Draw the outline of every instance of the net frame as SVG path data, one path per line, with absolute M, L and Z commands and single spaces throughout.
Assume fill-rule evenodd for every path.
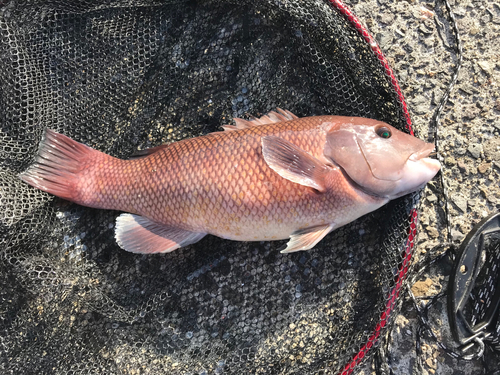
M 352 373 L 379 340 L 384 329 L 387 329 L 397 305 L 401 290 L 407 277 L 413 254 L 416 233 L 417 217 L 416 201 L 418 201 L 418 197 L 414 196 L 408 215 L 405 240 L 400 248 L 401 260 L 394 278 L 394 285 L 387 293 L 387 302 L 386 307 L 381 314 L 379 321 L 370 334 L 366 343 L 360 347 L 358 352 L 343 366 L 342 374 Z M 397 101 L 404 118 L 406 131 L 413 134 L 410 117 L 407 110 L 405 101 L 393 72 L 375 41 L 361 23 L 342 2 L 331 0 L 332 11 L 339 12 L 363 38 L 380 64 L 392 89 L 397 97 Z M 2 223 L 6 227 L 1 231 L 5 233 L 13 228 L 19 229 L 26 228 L 31 228 L 30 223 L 34 218 L 29 215 L 37 205 L 49 204 L 51 198 L 44 194 L 29 190 L 28 196 L 32 197 L 32 202 L 15 206 L 22 213 L 14 215 L 10 218 L 3 218 Z M 19 190 L 28 191 L 23 185 L 14 178 L 12 171 L 20 171 L 29 161 L 24 155 L 22 160 L 10 162 L 10 171 L 1 171 L 6 174 L 5 181 L 9 182 L 5 185 Z M 30 247 L 39 235 L 51 230 L 51 225 L 55 225 L 53 213 L 48 210 L 43 219 L 49 224 L 44 228 L 40 228 L 39 233 L 35 233 L 25 237 L 22 245 Z M 119 154 L 128 154 L 130 148 L 123 150 L 115 150 L 112 144 L 103 139 L 100 145 L 105 145 L 109 151 Z M 3 131 L 13 137 L 16 130 L 11 128 L 13 124 L 5 120 L 7 116 L 4 112 Z M 36 149 L 37 133 L 23 135 L 34 140 L 30 151 L 33 156 Z M 2 9 L 4 18 L 7 12 L 12 12 L 9 8 L 9 2 Z M 36 111 L 28 112 L 27 117 L 32 116 L 31 122 L 35 122 Z M 7 238 L 7 243 L 2 244 L 10 251 L 19 245 L 12 247 Z M 4 153 L 2 157 L 3 161 L 2 165 L 6 165 L 9 156 Z M 42 267 L 38 274 L 51 273 Z M 13 257 L 9 255 L 8 262 L 12 262 Z M 82 10 L 75 6 L 77 12 Z M 21 216 L 21 221 L 15 221 Z M 52 268 L 47 264 L 47 270 Z M 147 146 L 147 141 L 142 143 Z M 5 50 L 2 54 L 5 58 Z M 41 129 L 37 129 L 38 135 Z M 72 213 L 66 216 L 72 217 Z

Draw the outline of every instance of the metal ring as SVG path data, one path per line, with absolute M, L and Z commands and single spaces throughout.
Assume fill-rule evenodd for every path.
M 468 355 L 463 355 L 463 359 L 466 360 L 471 360 L 479 358 L 483 356 L 485 348 L 485 345 L 482 339 L 478 337 L 474 337 L 473 342 L 476 342 L 479 346 L 477 353 Z

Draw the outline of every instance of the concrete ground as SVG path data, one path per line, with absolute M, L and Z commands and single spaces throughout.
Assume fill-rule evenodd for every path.
M 444 109 L 438 135 L 444 178 L 447 185 L 452 241 L 458 245 L 472 227 L 484 217 L 500 210 L 500 100 L 498 89 L 500 78 L 500 5 L 497 1 L 451 0 L 450 4 L 456 19 L 463 46 L 463 65 L 456 84 Z M 421 138 L 432 140 L 431 118 L 456 69 L 457 61 L 456 42 L 444 3 L 440 1 L 410 0 L 402 1 L 380 0 L 347 0 L 345 1 L 376 38 L 397 75 L 406 98 L 415 128 Z M 447 240 L 443 190 L 437 179 L 426 188 L 421 210 L 420 229 L 417 251 L 419 258 Z M 395 374 L 410 374 L 415 363 L 415 347 L 417 327 L 417 317 L 412 303 L 406 301 L 396 323 L 390 347 L 390 366 Z M 481 374 L 484 368 L 482 360 L 466 361 L 454 359 L 444 353 L 432 339 L 424 338 L 421 358 L 423 365 L 422 374 Z M 413 292 L 420 296 L 432 296 L 447 286 L 449 269 L 445 263 L 433 267 L 413 286 Z M 446 298 L 442 298 L 431 308 L 431 327 L 441 342 L 453 349 L 457 346 L 450 333 L 446 311 Z M 490 370 L 500 369 L 500 353 L 487 352 L 484 358 Z M 372 372 L 368 363 L 363 373 L 368 374 Z

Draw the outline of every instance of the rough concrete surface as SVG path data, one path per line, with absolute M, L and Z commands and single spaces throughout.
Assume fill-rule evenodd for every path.
M 498 89 L 500 74 L 500 4 L 494 1 L 453 0 L 449 2 L 456 19 L 463 46 L 463 65 L 456 84 L 444 109 L 438 133 L 438 139 L 444 177 L 448 190 L 452 241 L 458 245 L 472 227 L 483 218 L 500 210 L 500 100 Z M 432 140 L 431 119 L 438 103 L 449 84 L 457 64 L 456 42 L 445 5 L 440 1 L 411 0 L 403 1 L 379 0 L 346 0 L 346 3 L 374 35 L 399 79 L 418 135 L 422 138 Z M 417 259 L 447 240 L 446 222 L 443 208 L 444 199 L 440 183 L 436 180 L 426 188 L 421 208 L 420 228 L 417 250 Z M 413 370 L 416 356 L 415 347 L 418 318 L 413 305 L 407 300 L 397 318 L 391 341 L 388 364 L 396 374 L 410 374 Z M 454 359 L 443 352 L 432 338 L 424 337 L 421 358 L 423 365 L 420 374 L 479 374 L 484 372 L 483 360 L 467 361 Z M 439 265 L 431 268 L 412 288 L 417 296 L 433 296 L 447 285 L 449 269 Z M 452 348 L 457 347 L 450 333 L 446 311 L 446 298 L 442 298 L 431 309 L 430 318 L 433 330 L 441 342 Z M 484 358 L 490 371 L 500 369 L 500 354 L 487 351 Z M 368 363 L 362 373 L 368 374 L 372 371 Z

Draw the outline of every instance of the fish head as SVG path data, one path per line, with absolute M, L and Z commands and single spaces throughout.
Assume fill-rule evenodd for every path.
M 334 164 L 340 167 L 349 178 L 364 191 L 370 194 L 387 198 L 394 199 L 419 189 L 435 176 L 440 169 L 440 162 L 428 157 L 434 149 L 434 144 L 425 142 L 415 137 L 398 130 L 384 122 L 363 118 L 348 117 L 343 122 L 332 125 L 327 131 L 324 156 Z

